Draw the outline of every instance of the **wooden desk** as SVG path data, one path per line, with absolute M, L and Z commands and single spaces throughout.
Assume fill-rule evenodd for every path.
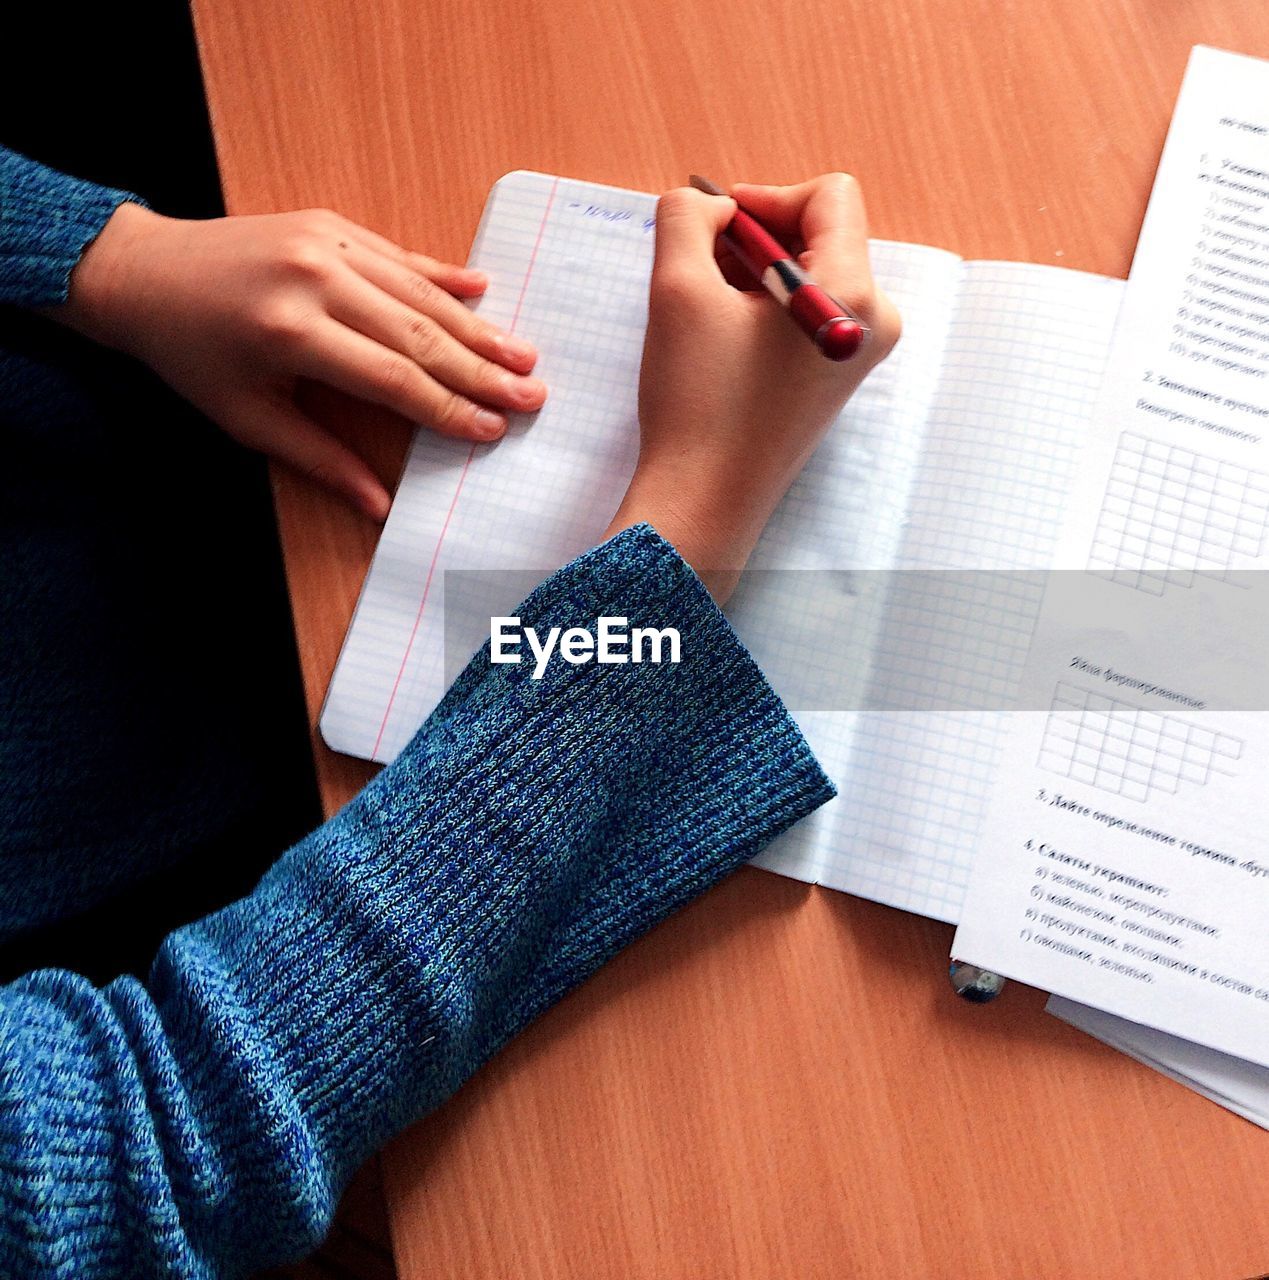
M 893 1277 L 1234 1280 L 1269 1269 L 1269 1217 L 1262 1188 L 1269 1141 L 1261 1131 L 1042 1015 L 1042 996 L 1016 987 L 989 1009 L 957 1003 L 943 980 L 950 928 L 747 869 L 631 949 L 519 1039 L 454 1100 L 394 1144 L 384 1164 L 398 1263 L 403 1278 Z M 504 171 L 523 166 L 658 191 L 695 171 L 779 182 L 842 167 L 862 178 L 876 235 L 945 245 L 969 257 L 1015 258 L 1125 275 L 1189 47 L 1197 41 L 1269 56 L 1269 8 L 1249 1 L 1069 0 L 901 0 L 870 4 L 831 0 L 628 0 L 623 4 L 489 0 L 196 0 L 196 16 L 228 203 L 234 213 L 327 205 L 440 257 L 463 259 L 489 186 Z M 308 485 L 279 474 L 277 499 L 311 711 L 316 717 L 375 533 Z M 400 462 L 402 429 L 333 403 L 328 412 L 369 436 L 386 472 Z M 333 811 L 368 776 L 314 743 L 326 804 Z

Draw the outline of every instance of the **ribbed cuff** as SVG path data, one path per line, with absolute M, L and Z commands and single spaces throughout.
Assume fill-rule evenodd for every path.
M 71 273 L 88 245 L 96 238 L 120 203 L 145 203 L 129 192 L 100 186 L 56 171 L 0 147 L 0 302 L 29 308 L 57 305 L 67 300 Z
M 230 996 L 260 1039 L 251 1055 L 259 1089 L 285 1099 L 296 1203 L 337 1187 L 371 1151 L 451 1093 L 506 1040 L 623 946 L 762 849 L 774 837 L 835 794 L 799 731 L 694 573 L 649 526 L 626 531 L 552 576 L 518 610 L 525 626 L 587 626 L 602 615 L 681 632 L 681 662 L 615 666 L 551 664 L 539 681 L 528 666 L 497 666 L 479 653 L 411 744 L 345 811 L 285 857 L 251 898 L 177 936 L 177 946 L 202 968 L 215 953 L 221 1022 Z

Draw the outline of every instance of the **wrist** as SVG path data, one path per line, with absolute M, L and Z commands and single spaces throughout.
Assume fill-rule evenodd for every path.
M 167 219 L 137 204 L 125 202 L 117 208 L 95 239 L 88 246 L 72 272 L 66 303 L 48 311 L 52 317 L 98 342 L 121 349 L 126 347 L 129 330 L 130 299 L 136 288 L 135 264 L 142 245 Z
M 605 539 L 638 523 L 648 523 L 676 548 L 720 605 L 730 596 L 770 514 L 726 483 L 709 483 L 704 476 L 684 474 L 689 469 L 678 467 L 672 476 L 661 476 L 656 469 L 640 465 L 605 535 Z

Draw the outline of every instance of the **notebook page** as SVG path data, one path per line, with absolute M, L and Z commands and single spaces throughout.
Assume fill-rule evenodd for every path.
M 612 515 L 635 463 L 637 440 L 635 405 L 652 249 L 653 197 L 530 173 L 516 173 L 496 184 L 471 258 L 494 282 L 479 308 L 496 324 L 532 335 L 540 350 L 539 371 L 552 393 L 540 414 L 514 421 L 506 439 L 493 446 L 467 446 L 419 432 L 336 670 L 321 722 L 326 741 L 335 749 L 386 762 L 404 746 L 456 674 L 446 652 L 466 657 L 488 639 L 490 613 L 506 613 L 540 577 L 594 543 Z M 771 523 L 753 561 L 766 569 L 830 571 L 885 567 L 893 559 L 919 454 L 920 429 L 934 391 L 960 260 L 936 249 L 876 243 L 873 267 L 905 315 L 905 342 L 856 396 Z M 783 637 L 768 594 L 758 591 L 728 613 L 776 686 L 799 680 L 806 656 L 796 638 Z M 881 614 L 873 603 L 844 596 L 832 603 L 842 616 L 862 615 L 849 631 L 861 656 Z M 831 737 L 842 759 L 849 726 L 835 726 Z M 859 664 L 839 668 L 853 676 Z
M 956 921 L 1001 751 L 1001 741 L 1040 604 L 1079 447 L 1086 435 L 1124 282 L 1060 269 L 1018 263 L 965 262 L 942 378 L 930 412 L 902 542 L 895 563 L 862 713 L 855 717 L 849 768 L 840 771 L 840 800 L 788 834 L 771 850 L 776 858 L 813 841 L 821 883 L 946 921 Z M 849 719 L 851 712 L 824 712 L 806 726 L 812 745 L 832 740 L 831 722 Z
M 552 569 L 583 550 L 612 515 L 636 456 L 635 400 L 652 244 L 653 198 L 519 171 L 494 184 L 468 261 L 489 273 L 491 283 L 477 310 L 507 331 L 531 333 L 541 355 L 536 370 L 552 388 L 549 403 L 539 415 L 511 415 L 507 436 L 495 446 L 465 445 L 422 430 L 416 433 L 320 717 L 323 736 L 332 749 L 385 763 L 399 753 L 447 687 L 443 641 L 445 573 L 455 568 Z M 484 635 L 469 635 L 471 652 L 488 636 Z

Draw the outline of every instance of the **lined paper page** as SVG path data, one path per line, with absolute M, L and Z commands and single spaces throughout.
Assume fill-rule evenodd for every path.
M 517 171 L 494 185 L 469 261 L 489 274 L 491 284 L 478 310 L 502 329 L 531 335 L 541 354 L 536 371 L 552 389 L 548 405 L 537 415 L 512 415 L 507 436 L 495 445 L 465 445 L 422 430 L 417 433 L 320 718 L 323 736 L 333 749 L 386 763 L 404 747 L 447 686 L 444 667 L 445 573 L 465 569 L 531 569 L 549 572 L 590 545 L 614 512 L 636 457 L 635 398 L 652 249 L 653 197 Z M 470 635 L 470 653 L 488 637 L 488 615 Z
M 1078 452 L 1097 393 L 1124 282 L 1032 264 L 966 262 L 941 381 L 924 438 L 922 461 L 876 647 L 863 714 L 857 717 L 849 763 L 839 779 L 842 794 L 813 836 L 800 830 L 784 838 L 795 859 L 804 856 L 797 844 L 812 839 L 819 846 L 820 882 L 942 920 L 957 920 L 1018 682 L 1042 599 Z M 830 725 L 807 726 L 813 747 L 832 740 Z

